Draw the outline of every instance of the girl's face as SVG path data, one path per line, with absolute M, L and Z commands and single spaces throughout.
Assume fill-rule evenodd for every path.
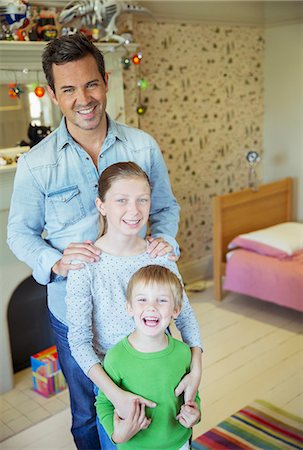
M 141 229 L 148 222 L 150 209 L 150 185 L 142 178 L 137 177 L 131 178 L 120 179 L 114 182 L 106 194 L 104 203 L 98 197 L 96 203 L 97 207 L 102 215 L 106 217 L 107 225 L 107 233 L 118 233 L 121 235 L 136 235 Z

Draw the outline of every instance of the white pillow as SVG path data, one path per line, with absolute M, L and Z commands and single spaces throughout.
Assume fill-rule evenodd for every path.
M 294 254 L 297 250 L 303 249 L 303 223 L 290 222 L 286 222 L 280 224 L 248 233 L 239 235 L 241 238 L 257 242 L 273 247 L 290 255 Z

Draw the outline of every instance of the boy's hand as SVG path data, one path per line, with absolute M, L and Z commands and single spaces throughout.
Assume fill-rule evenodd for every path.
M 200 411 L 197 405 L 194 401 L 189 401 L 182 405 L 180 412 L 177 416 L 176 418 L 179 422 L 182 425 L 186 428 L 190 428 L 200 421 L 201 415 Z
M 151 419 L 147 419 L 145 416 L 145 405 L 140 403 L 139 399 L 134 399 L 130 408 L 128 416 L 122 420 L 114 410 L 114 432 L 112 436 L 112 440 L 117 444 L 123 443 L 129 440 L 141 430 L 147 428 L 151 422 Z

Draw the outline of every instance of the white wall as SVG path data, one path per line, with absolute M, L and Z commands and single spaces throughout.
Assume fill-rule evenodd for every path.
M 293 176 L 295 181 L 294 218 L 303 222 L 303 24 L 292 25 L 282 26 L 267 29 L 265 35 L 266 42 L 265 47 L 265 97 L 264 136 L 264 152 L 262 168 L 264 182 L 274 181 L 287 176 Z

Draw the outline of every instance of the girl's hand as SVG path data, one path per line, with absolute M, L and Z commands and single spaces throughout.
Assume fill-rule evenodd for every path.
M 150 236 L 149 235 L 146 239 L 149 243 L 147 251 L 153 259 L 159 256 L 163 256 L 167 254 L 170 254 L 169 259 L 174 261 L 178 261 L 178 257 L 173 253 L 173 247 L 168 243 L 161 238 L 154 238 Z
M 201 415 L 200 411 L 196 403 L 192 401 L 189 401 L 182 405 L 180 412 L 177 416 L 176 418 L 179 422 L 182 425 L 186 428 L 190 428 L 200 421 Z
M 201 376 L 195 372 L 191 372 L 185 376 L 178 385 L 175 390 L 175 394 L 177 397 L 183 393 L 184 391 L 184 402 L 194 401 L 195 398 L 199 387 Z
M 124 391 L 120 389 L 119 392 L 119 397 L 115 399 L 115 402 L 112 401 L 112 402 L 119 417 L 123 419 L 126 419 L 132 406 L 134 401 L 138 401 L 141 405 L 153 408 L 157 406 L 156 403 L 153 402 L 130 392 L 126 391 Z
M 115 409 L 114 414 L 114 432 L 112 436 L 112 440 L 117 444 L 123 443 L 128 441 L 141 430 L 147 428 L 151 422 L 151 419 L 147 419 L 145 416 L 145 405 L 141 403 L 138 398 L 132 399 L 131 407 L 126 418 L 121 420 Z
M 190 372 L 182 379 L 178 385 L 175 390 L 175 395 L 178 396 L 184 391 L 184 402 L 193 401 L 195 400 L 195 396 L 198 391 L 201 379 L 202 371 L 202 355 L 200 347 L 192 347 L 191 350 L 192 356 Z

